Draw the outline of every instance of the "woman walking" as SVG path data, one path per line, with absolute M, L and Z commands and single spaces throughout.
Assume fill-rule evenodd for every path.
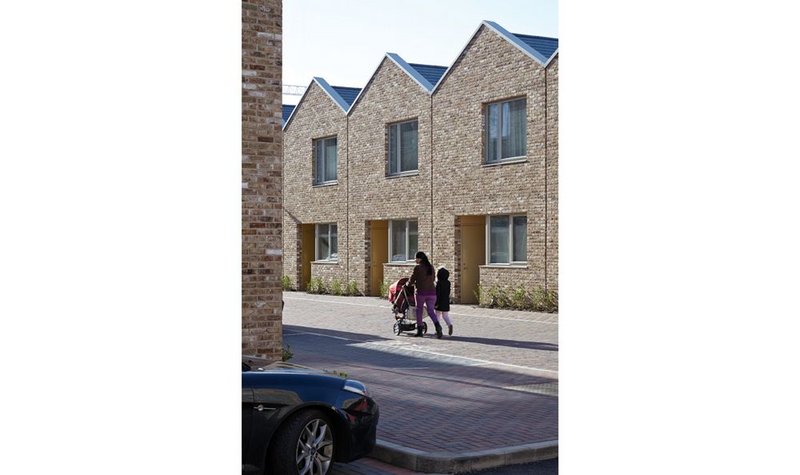
M 436 301 L 436 293 L 434 269 L 425 253 L 420 251 L 416 253 L 415 258 L 416 264 L 408 284 L 416 286 L 416 314 L 417 332 L 415 336 L 420 337 L 423 335 L 422 330 L 422 319 L 423 305 L 425 305 L 428 313 L 434 324 L 437 338 L 442 338 L 442 328 L 439 322 L 434 308 Z

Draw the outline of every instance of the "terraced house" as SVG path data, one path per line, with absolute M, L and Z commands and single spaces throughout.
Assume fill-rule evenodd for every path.
M 499 285 L 558 290 L 558 39 L 511 33 L 492 21 L 483 21 L 450 67 L 411 63 L 395 53 L 387 53 L 363 89 L 331 86 L 321 77 L 314 78 L 296 107 L 284 106 L 284 275 L 301 290 L 315 277 L 325 282 L 352 283 L 366 295 L 379 295 L 381 287 L 411 273 L 417 249 L 427 253 L 435 265 L 450 268 L 455 302 L 476 303 L 478 289 Z

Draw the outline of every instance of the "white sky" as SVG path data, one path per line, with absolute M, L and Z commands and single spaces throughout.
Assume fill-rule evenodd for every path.
M 314 76 L 324 77 L 333 86 L 364 87 L 387 52 L 397 53 L 408 62 L 450 67 L 483 20 L 491 20 L 513 33 L 558 37 L 558 0 L 413 0 L 394 1 L 378 0 L 285 0 L 283 12 L 283 84 L 307 86 Z M 283 103 L 296 104 L 301 96 L 284 95 Z

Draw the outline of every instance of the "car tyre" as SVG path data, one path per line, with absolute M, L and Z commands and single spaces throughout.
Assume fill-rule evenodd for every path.
M 395 322 L 393 328 L 393 330 L 396 335 L 400 335 L 402 331 L 401 327 L 399 322 Z
M 427 334 L 428 328 L 427 324 L 426 322 L 422 322 L 422 326 L 423 334 Z
M 328 417 L 322 412 L 318 410 L 306 410 L 295 415 L 284 425 L 276 435 L 268 456 L 268 466 L 272 469 L 270 473 L 292 475 L 326 475 L 332 468 L 335 444 L 334 428 Z

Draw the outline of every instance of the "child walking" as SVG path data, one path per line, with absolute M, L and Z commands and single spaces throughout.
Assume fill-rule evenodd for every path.
M 434 308 L 436 309 L 437 316 L 444 319 L 448 327 L 448 335 L 452 335 L 453 331 L 453 325 L 449 317 L 450 303 L 450 295 L 451 287 L 449 279 L 449 271 L 442 267 L 437 271 L 436 294 L 436 300 Z

